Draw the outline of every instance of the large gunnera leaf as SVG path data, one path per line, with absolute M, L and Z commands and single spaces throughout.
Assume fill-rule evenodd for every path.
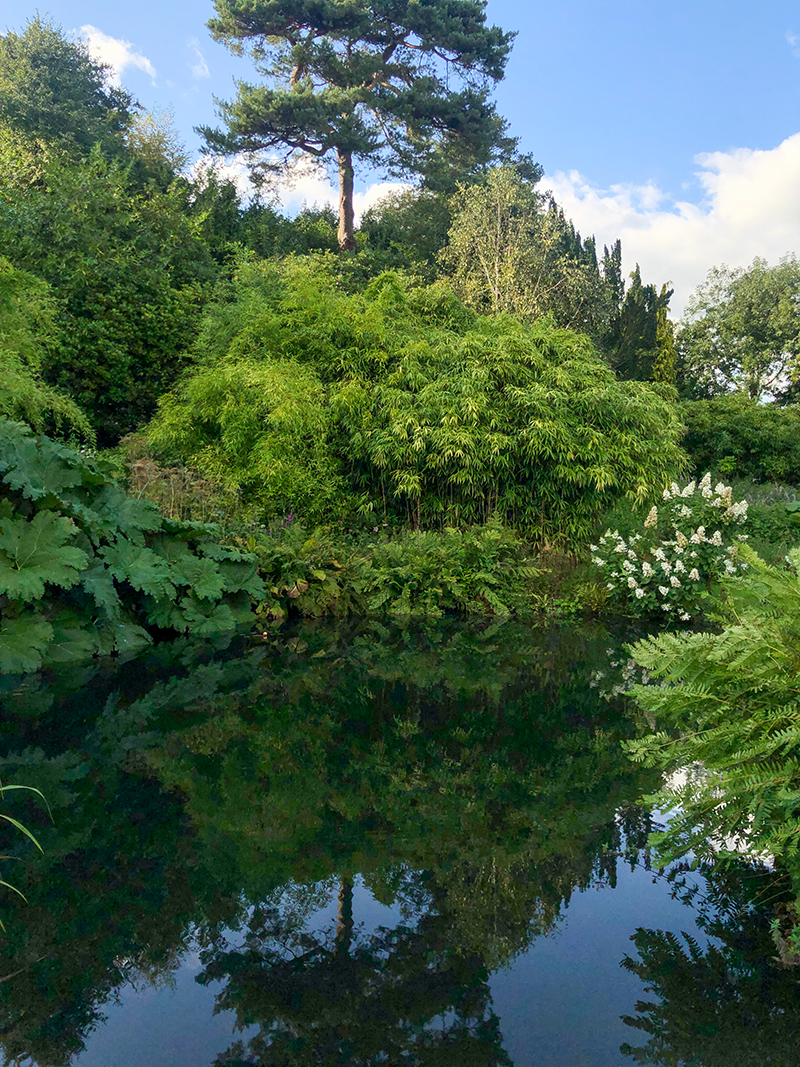
M 156 597 L 160 596 L 175 597 L 175 586 L 171 580 L 173 576 L 170 566 L 149 548 L 133 544 L 121 540 L 113 545 L 103 547 L 99 553 L 112 575 L 120 582 L 127 582 L 135 589 Z
M 166 632 L 210 635 L 248 623 L 253 602 L 264 595 L 253 557 L 213 542 L 219 531 L 211 525 L 165 519 L 153 504 L 130 497 L 101 463 L 0 416 L 0 673 L 30 672 L 48 664 L 77 662 L 95 655 L 138 650 Z
M 81 571 L 88 562 L 88 557 L 82 550 L 66 543 L 74 537 L 77 529 L 71 520 L 48 511 L 41 511 L 30 522 L 22 518 L 13 519 L 5 517 L 0 518 L 0 592 L 15 600 L 28 601 L 42 598 L 47 583 L 67 589 L 76 584 Z
M 93 599 L 98 609 L 106 616 L 113 619 L 117 618 L 121 609 L 121 603 L 111 574 L 101 561 L 95 560 L 90 567 L 81 573 L 80 578 L 82 587 Z
M 35 500 L 52 494 L 57 495 L 64 490 L 81 484 L 82 474 L 78 458 L 72 450 L 48 440 L 48 449 L 42 449 L 37 438 L 33 437 L 27 427 L 4 419 L 0 425 L 0 470 L 4 475 L 3 480 L 12 488 L 21 492 L 26 499 Z
M 17 619 L 0 619 L 0 672 L 9 673 L 23 673 L 37 670 L 42 666 L 44 653 L 53 635 L 53 629 L 48 623 L 28 615 Z

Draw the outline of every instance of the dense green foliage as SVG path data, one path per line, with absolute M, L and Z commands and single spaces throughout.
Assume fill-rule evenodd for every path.
M 152 504 L 131 498 L 101 468 L 74 450 L 32 433 L 22 424 L 0 418 L 0 672 L 24 672 L 38 669 L 43 663 L 61 663 L 114 651 L 127 651 L 148 643 L 153 632 L 218 633 L 250 620 L 252 599 L 264 590 L 255 573 L 252 557 L 217 544 L 215 527 L 167 521 Z
M 426 189 L 414 189 L 382 198 L 362 216 L 357 236 L 361 244 L 360 256 L 374 260 L 385 269 L 393 268 L 420 275 L 428 282 L 435 281 L 438 273 L 440 253 L 447 243 L 449 230 L 452 224 L 451 197 Z
M 800 369 L 800 309 L 797 302 L 800 289 L 800 264 L 794 256 L 786 256 L 777 266 L 769 267 L 764 259 L 756 259 L 748 269 L 713 268 L 688 304 L 684 323 L 678 335 L 681 388 L 688 397 L 699 398 L 719 395 L 734 390 L 756 400 L 767 398 L 791 398 L 795 389 L 794 382 Z
M 413 287 L 398 276 L 383 276 L 358 295 L 346 295 L 323 260 L 296 260 L 279 267 L 246 261 L 206 314 L 198 344 L 204 361 L 162 405 L 148 435 L 157 452 L 194 466 L 244 490 L 253 506 L 270 520 L 292 512 L 306 523 L 333 516 L 342 508 L 410 521 L 418 527 L 484 523 L 492 515 L 540 539 L 582 536 L 612 498 L 627 493 L 640 498 L 668 479 L 683 460 L 677 444 L 679 426 L 668 394 L 641 383 L 620 383 L 585 337 L 541 323 L 529 328 L 508 317 L 479 318 L 442 286 Z
M 108 84 L 109 68 L 93 59 L 84 46 L 69 39 L 56 27 L 37 15 L 21 34 L 10 31 L 0 37 L 0 125 L 57 146 L 74 158 L 82 158 L 96 143 L 112 155 L 121 155 L 124 144 L 124 134 L 131 122 L 133 101 L 125 90 Z
M 103 439 L 113 441 L 142 422 L 153 410 L 157 396 L 173 383 L 182 362 L 182 353 L 193 338 L 203 288 L 212 278 L 211 261 L 184 209 L 183 193 L 164 193 L 155 187 L 140 191 L 122 163 L 108 161 L 97 149 L 83 162 L 70 164 L 60 153 L 11 136 L 0 129 L 0 252 L 15 265 L 49 282 L 54 305 L 56 334 L 42 365 L 47 380 L 70 393 L 86 412 Z
M 675 383 L 677 355 L 673 327 L 667 314 L 672 291 L 664 284 L 659 292 L 653 284 L 643 284 L 637 264 L 628 286 L 623 275 L 621 242 L 616 240 L 599 261 L 594 238 L 583 239 L 555 202 L 535 188 L 541 174 L 526 175 L 518 166 L 507 165 L 492 168 L 480 180 L 461 183 L 447 208 L 451 226 L 436 258 L 456 289 L 468 305 L 481 312 L 510 313 L 529 321 L 550 315 L 557 325 L 589 334 L 621 379 Z M 442 208 L 435 213 L 431 237 L 443 223 Z M 415 202 L 406 203 L 404 214 L 413 222 Z
M 39 430 L 48 429 L 52 434 L 71 436 L 93 440 L 93 432 L 87 418 L 70 398 L 45 383 L 41 375 L 49 344 L 53 341 L 55 329 L 53 303 L 47 285 L 27 272 L 17 270 L 5 259 L 0 256 L 0 415 L 25 422 Z
M 504 617 L 514 614 L 529 614 L 535 608 L 538 572 L 526 545 L 512 532 L 493 520 L 483 526 L 439 531 L 400 530 L 376 536 L 377 531 L 348 540 L 317 532 L 309 536 L 298 523 L 290 523 L 284 528 L 248 539 L 244 544 L 258 557 L 260 572 L 268 590 L 268 599 L 259 607 L 259 617 L 268 621 L 283 620 L 291 607 L 305 616 L 348 615 L 434 618 L 445 613 Z
M 314 369 L 297 362 L 244 358 L 200 370 L 187 377 L 179 391 L 162 399 L 157 419 L 148 434 L 156 450 L 186 463 L 241 493 L 246 503 L 255 504 L 266 518 L 281 517 L 294 510 L 313 523 L 343 504 L 343 481 L 329 445 L 331 419 L 325 389 Z
M 667 315 L 671 292 L 665 284 L 659 293 L 654 285 L 642 283 L 638 263 L 631 275 L 630 285 L 614 306 L 610 318 L 608 331 L 602 341 L 610 361 L 619 375 L 625 379 L 662 381 L 674 384 L 676 379 L 676 353 L 673 327 Z M 619 241 L 604 258 L 604 272 L 607 277 L 620 277 L 621 261 L 621 247 Z
M 548 204 L 530 181 L 526 181 L 514 166 L 492 168 L 484 181 L 476 184 L 461 184 L 450 205 L 452 223 L 441 260 L 452 275 L 454 286 L 469 305 L 482 312 L 515 314 L 529 321 L 550 314 L 558 325 L 588 333 L 598 338 L 607 331 L 612 308 L 612 295 L 598 264 L 593 238 L 585 242 L 552 201 Z
M 412 531 L 401 537 L 368 544 L 366 553 L 356 564 L 355 590 L 364 600 L 367 615 L 384 612 L 397 616 L 435 616 L 447 611 L 471 614 L 506 616 L 515 611 L 531 611 L 531 585 L 538 572 L 530 559 L 526 559 L 524 544 L 495 520 L 484 526 L 461 530 L 446 528 L 443 533 Z
M 783 407 L 773 404 L 758 404 L 741 393 L 720 395 L 708 400 L 685 401 L 680 406 L 680 415 L 688 430 L 682 444 L 691 458 L 695 470 L 711 470 L 760 482 L 775 482 L 800 486 L 800 411 L 794 405 Z
M 657 730 L 629 746 L 632 757 L 673 774 L 655 801 L 671 814 L 668 830 L 656 839 L 662 856 L 694 855 L 711 859 L 745 851 L 752 855 L 770 855 L 790 877 L 795 895 L 800 898 L 800 835 L 797 828 L 800 809 L 800 707 L 798 700 L 798 645 L 800 641 L 800 549 L 789 552 L 791 570 L 771 568 L 745 547 L 739 551 L 749 567 L 746 578 L 729 581 L 716 611 L 723 628 L 717 633 L 665 634 L 639 642 L 631 650 L 635 660 L 658 680 L 635 688 L 631 692 Z

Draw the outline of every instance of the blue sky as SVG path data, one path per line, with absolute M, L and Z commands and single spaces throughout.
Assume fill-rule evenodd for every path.
M 694 155 L 739 147 L 771 148 L 800 129 L 800 57 L 800 7 L 795 0 L 675 0 L 659 3 L 636 0 L 573 0 L 531 5 L 510 0 L 490 0 L 490 11 L 500 25 L 520 29 L 505 81 L 497 92 L 502 111 L 548 171 L 577 169 L 604 186 L 617 182 L 654 183 L 676 194 L 692 176 Z M 786 35 L 798 36 L 793 49 Z
M 601 243 L 621 234 L 629 267 L 636 258 L 653 280 L 673 279 L 678 305 L 715 262 L 746 263 L 759 254 L 773 261 L 786 252 L 800 251 L 800 4 L 786 0 L 677 0 L 670 4 L 625 0 L 567 0 L 538 4 L 507 0 L 488 0 L 489 19 L 518 33 L 505 80 L 498 89 L 499 106 L 524 148 L 543 164 L 551 187 L 584 232 L 596 232 Z M 177 125 L 191 150 L 199 146 L 191 127 L 214 121 L 212 96 L 232 96 L 234 77 L 250 75 L 248 60 L 237 59 L 210 39 L 204 23 L 213 11 L 211 0 L 141 0 L 126 4 L 89 0 L 53 0 L 38 7 L 69 31 L 93 26 L 93 46 L 119 66 L 121 80 L 146 106 L 173 107 Z M 38 6 L 31 0 L 0 0 L 0 29 L 20 29 Z M 328 195 L 324 184 L 308 180 L 284 198 L 287 204 Z M 380 176 L 365 175 L 364 185 L 376 184 Z

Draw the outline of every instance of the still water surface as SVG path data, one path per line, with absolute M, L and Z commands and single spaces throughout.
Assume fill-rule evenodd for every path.
M 15 812 L 33 826 L 45 849 L 42 856 L 9 838 L 21 861 L 12 868 L 28 905 L 1 899 L 6 932 L 0 941 L 0 1062 L 45 1067 L 220 1067 L 391 1064 L 433 1067 L 616 1067 L 638 1063 L 708 1067 L 799 1067 L 800 993 L 796 974 L 774 964 L 766 900 L 782 892 L 770 873 L 743 863 L 740 870 L 652 872 L 645 840 L 655 821 L 643 798 L 658 785 L 653 772 L 630 763 L 619 743 L 641 728 L 630 708 L 603 697 L 624 671 L 620 638 L 606 631 L 540 630 L 513 625 L 479 629 L 444 624 L 428 630 L 321 626 L 259 645 L 172 645 L 131 663 L 72 668 L 25 680 L 4 680 L 0 780 L 32 783 L 48 796 L 54 823 L 28 802 Z

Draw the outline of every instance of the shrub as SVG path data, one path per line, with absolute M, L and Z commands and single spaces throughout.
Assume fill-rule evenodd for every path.
M 535 540 L 572 542 L 587 535 L 601 510 L 616 496 L 629 491 L 640 498 L 679 467 L 682 457 L 677 445 L 678 423 L 667 396 L 644 384 L 618 382 L 586 337 L 555 328 L 547 321 L 527 328 L 509 318 L 484 319 L 466 333 L 432 332 L 425 344 L 411 346 L 378 382 L 347 382 L 334 401 L 351 443 L 351 457 L 359 461 L 353 472 L 377 510 L 384 502 L 417 526 L 462 525 L 483 522 L 493 514 Z
M 209 634 L 230 629 L 251 618 L 251 598 L 264 596 L 250 556 L 218 544 L 216 527 L 168 520 L 152 504 L 132 498 L 95 462 L 43 436 L 34 436 L 24 425 L 0 418 L 0 671 L 19 672 L 102 653 L 125 651 L 148 643 L 155 632 Z
M 505 616 L 534 609 L 532 583 L 539 572 L 517 536 L 494 519 L 484 525 L 461 530 L 447 528 L 441 532 L 407 531 L 395 538 L 368 543 L 366 554 L 355 563 L 354 588 L 363 599 L 367 614 L 385 613 L 403 617 L 441 615 L 445 612 Z
M 670 633 L 639 641 L 631 651 L 637 663 L 651 673 L 654 682 L 631 689 L 636 701 L 649 717 L 654 732 L 627 745 L 632 757 L 673 775 L 661 791 L 649 800 L 670 814 L 668 829 L 654 838 L 661 863 L 691 853 L 702 860 L 734 857 L 742 851 L 755 855 L 770 855 L 791 876 L 794 894 L 800 899 L 800 697 L 800 677 L 797 652 L 800 642 L 800 548 L 789 552 L 790 570 L 770 567 L 746 546 L 739 551 L 749 568 L 745 577 L 725 580 L 722 598 L 715 600 L 715 620 L 723 625 L 720 633 Z M 800 947 L 800 938 L 795 931 L 795 951 Z
M 782 543 L 795 543 L 800 537 L 800 502 L 786 502 L 773 505 L 750 504 L 748 511 L 748 530 L 751 538 L 757 538 L 768 545 L 778 545 Z
M 760 404 L 740 394 L 732 394 L 704 400 L 682 402 L 679 413 L 688 428 L 682 444 L 689 454 L 695 471 L 712 470 L 724 475 L 734 474 L 761 482 L 776 482 L 800 486 L 800 409 L 794 406 L 780 407 L 775 404 Z
M 49 430 L 53 435 L 74 437 L 91 443 L 94 437 L 89 421 L 73 401 L 44 382 L 41 373 L 46 356 L 48 343 L 54 337 L 54 305 L 47 285 L 27 272 L 15 269 L 8 260 L 0 257 L 0 416 L 24 421 L 37 430 Z
M 625 537 L 617 530 L 607 530 L 596 545 L 591 545 L 594 565 L 605 578 L 610 602 L 625 614 L 648 615 L 664 613 L 687 621 L 701 614 L 701 601 L 705 592 L 724 576 L 739 573 L 738 547 L 748 536 L 734 533 L 748 519 L 747 501 L 734 502 L 731 487 L 719 482 L 712 491 L 710 473 L 698 483 L 692 481 L 682 489 L 675 483 L 663 491 L 663 503 L 651 507 L 638 532 Z
M 448 613 L 488 616 L 506 616 L 531 612 L 537 605 L 538 568 L 531 559 L 529 547 L 495 519 L 486 524 L 461 530 L 425 531 L 403 530 L 347 540 L 319 531 L 309 535 L 299 523 L 289 523 L 242 542 L 258 556 L 260 571 L 270 595 L 258 610 L 263 620 L 282 620 L 291 607 L 306 616 L 361 614 L 432 618 Z
M 353 545 L 322 530 L 310 532 L 290 515 L 270 529 L 265 528 L 240 540 L 241 544 L 257 557 L 260 574 L 266 586 L 266 597 L 258 607 L 258 617 L 263 623 L 283 621 L 291 609 L 304 616 L 317 617 L 328 615 L 344 616 L 361 612 L 362 604 L 352 586 L 352 565 Z
M 244 262 L 206 315 L 198 345 L 204 361 L 161 406 L 147 436 L 169 463 L 180 461 L 242 490 L 243 500 L 270 522 L 292 511 L 305 522 L 328 520 L 349 509 L 430 529 L 483 524 L 492 515 L 537 541 L 585 538 L 601 510 L 624 493 L 642 499 L 656 484 L 664 484 L 684 462 L 677 441 L 680 428 L 669 388 L 618 381 L 587 338 L 543 321 L 529 328 L 509 317 L 479 318 L 442 285 L 419 289 L 397 275 L 382 275 L 358 295 L 344 293 L 323 259 L 277 265 Z
M 159 415 L 148 431 L 149 443 L 159 456 L 184 462 L 241 497 L 245 514 L 248 508 L 270 519 L 294 511 L 312 524 L 337 511 L 343 502 L 344 486 L 336 457 L 331 454 L 331 417 L 323 386 L 314 369 L 291 360 L 255 359 L 244 358 L 201 367 L 178 392 L 162 399 Z
M 185 362 L 185 353 L 194 338 L 205 286 L 213 280 L 214 267 L 187 214 L 184 193 L 177 187 L 166 193 L 154 188 L 138 189 L 127 166 L 106 160 L 97 146 L 86 161 L 74 164 L 56 150 L 9 137 L 0 128 L 0 255 L 50 284 L 55 313 L 53 344 L 49 346 L 42 367 L 45 381 L 70 394 L 89 416 L 103 444 L 113 442 L 151 416 L 158 396 L 172 386 Z

